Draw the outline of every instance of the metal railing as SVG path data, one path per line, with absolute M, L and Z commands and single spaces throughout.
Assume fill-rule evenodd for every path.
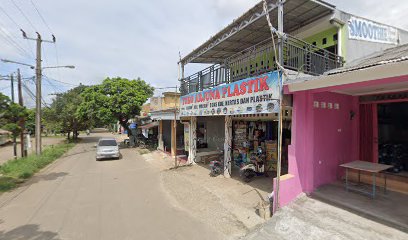
M 275 52 L 272 45 L 270 41 L 261 43 L 236 54 L 226 60 L 224 65 L 217 64 L 213 65 L 201 71 L 181 80 L 181 85 L 180 90 L 183 95 L 208 89 L 224 83 L 228 83 L 269 72 L 277 69 L 275 58 Z M 283 66 L 288 69 L 312 75 L 320 75 L 329 70 L 343 66 L 343 58 L 324 49 L 319 48 L 313 45 L 290 36 L 287 34 L 283 40 Z M 274 41 L 278 44 L 278 40 Z
M 181 80 L 180 89 L 181 94 L 184 95 L 190 93 L 201 91 L 207 89 L 212 88 L 227 82 L 226 79 L 230 79 L 228 78 L 229 73 L 227 72 L 225 67 L 219 64 L 216 64 L 209 67 L 190 76 Z

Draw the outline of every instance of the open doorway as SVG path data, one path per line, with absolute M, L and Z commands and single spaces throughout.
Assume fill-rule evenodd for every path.
M 398 103 L 390 103 L 378 104 L 377 108 L 378 124 L 378 157 L 379 163 L 395 166 L 387 171 L 400 175 L 404 175 L 408 177 L 408 106 L 408 102 L 400 102 Z

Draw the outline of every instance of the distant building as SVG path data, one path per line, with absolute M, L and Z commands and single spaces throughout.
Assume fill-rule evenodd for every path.
M 180 93 L 172 92 L 164 92 L 162 96 L 150 98 L 149 115 L 153 121 L 159 121 L 158 138 L 158 149 L 161 150 L 172 153 L 172 155 L 176 155 L 178 148 L 182 154 L 183 150 L 183 143 L 184 141 L 183 136 L 184 126 L 179 121 L 178 109 L 180 104 Z M 176 122 L 177 130 L 174 127 Z M 177 138 L 175 133 L 175 132 L 177 132 Z

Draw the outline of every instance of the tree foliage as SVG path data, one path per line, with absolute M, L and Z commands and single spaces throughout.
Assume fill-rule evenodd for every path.
M 154 88 L 140 78 L 134 80 L 130 80 L 125 78 L 115 77 L 117 78 L 106 78 L 101 84 L 92 86 L 84 90 L 82 94 L 83 100 L 78 109 L 78 113 L 82 119 L 86 119 L 107 125 L 113 122 L 118 121 L 124 128 L 128 130 L 128 121 L 140 113 L 141 107 L 153 94 Z
M 82 85 L 77 87 L 67 91 L 67 92 L 59 94 L 55 98 L 49 108 L 43 108 L 43 121 L 46 128 L 54 132 L 61 132 L 68 133 L 68 138 L 70 138 L 70 134 L 72 131 L 74 139 L 77 137 L 80 130 L 84 130 L 90 127 L 90 123 L 79 117 L 77 111 L 79 107 L 83 100 L 81 93 L 89 87 Z
M 4 94 L 0 93 L 0 128 L 7 130 L 11 132 L 13 136 L 17 136 L 21 133 L 21 129 L 19 125 L 21 119 L 26 117 L 28 114 L 28 112 L 26 108 L 10 101 L 10 99 L 6 96 Z

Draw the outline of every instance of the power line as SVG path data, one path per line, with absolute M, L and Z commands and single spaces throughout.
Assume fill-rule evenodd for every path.
M 35 101 L 36 97 L 34 93 L 27 87 L 25 83 L 23 83 L 23 86 L 26 90 L 31 98 Z M 49 108 L 48 104 L 46 102 L 42 96 L 41 99 L 42 101 L 41 102 L 43 106 Z
M 8 11 L 4 11 L 6 10 L 0 6 L 0 11 L 14 24 L 17 28 L 18 29 L 22 29 L 21 25 L 16 22 L 7 12 Z M 27 43 L 28 49 L 32 57 L 35 58 L 34 55 L 34 54 L 28 43 L 28 40 Z
M 27 57 L 27 56 L 31 57 L 29 53 L 14 40 L 12 36 L 11 36 L 6 32 L 5 31 L 1 25 L 0 26 L 0 34 L 1 32 L 3 37 L 9 45 L 16 48 L 23 57 Z
M 35 31 L 36 32 L 38 32 L 34 25 L 33 24 L 25 14 L 20 7 L 16 4 L 14 0 L 10 0 L 13 4 L 23 16 Z
M 48 78 L 44 78 L 49 84 L 49 86 L 51 86 L 55 92 L 56 92 L 63 90 L 51 82 Z
M 0 11 L 2 11 L 8 18 L 8 19 L 16 25 L 18 29 L 21 29 L 22 27 L 8 14 L 0 5 Z
M 0 91 L 3 91 L 9 88 L 10 88 L 10 86 L 6 86 L 6 87 L 1 88 Z
M 30 0 L 31 3 L 35 9 L 37 13 L 41 19 L 42 21 L 51 33 L 52 35 L 53 33 L 53 32 L 49 25 L 48 24 L 45 19 L 40 12 L 35 4 L 32 0 Z
M 45 75 L 42 75 L 45 77 L 50 80 L 64 84 L 74 86 L 76 87 L 79 86 L 78 84 L 74 84 L 65 82 L 51 78 Z
M 34 8 L 44 24 L 48 29 L 53 36 L 55 34 L 41 13 L 35 3 L 31 0 L 30 1 L 31 3 Z M 56 42 L 54 46 L 55 52 L 55 53 L 57 65 L 59 65 L 59 57 Z M 61 69 L 57 69 L 59 77 L 61 77 L 60 70 Z
M 33 2 L 35 1 L 30 0 L 31 3 L 34 8 L 44 24 L 48 29 L 53 36 L 55 34 L 43 16 L 39 10 L 39 9 L 35 3 Z M 57 65 L 59 65 L 59 56 L 57 46 L 57 45 L 55 42 L 54 49 L 55 49 L 55 53 Z M 61 77 L 60 70 L 59 68 L 58 71 L 58 76 Z

